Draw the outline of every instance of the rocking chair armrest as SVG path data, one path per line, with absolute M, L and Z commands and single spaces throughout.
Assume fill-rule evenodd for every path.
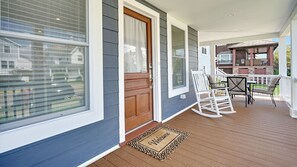
M 228 91 L 228 87 L 223 87 L 221 88 L 215 88 L 211 90 L 224 90 Z
M 205 91 L 199 91 L 195 93 L 197 94 L 202 94 L 211 92 L 211 90 L 203 90 Z

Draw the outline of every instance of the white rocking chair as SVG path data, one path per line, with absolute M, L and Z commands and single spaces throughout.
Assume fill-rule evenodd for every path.
M 192 108 L 192 111 L 196 112 L 196 113 L 206 117 L 213 118 L 218 118 L 223 116 L 220 114 L 231 114 L 236 112 L 233 108 L 232 104 L 227 88 L 211 89 L 210 90 L 209 82 L 206 75 L 201 71 L 192 71 L 191 69 L 192 74 L 193 82 L 195 90 L 199 110 Z M 222 95 L 216 95 L 216 90 L 224 90 L 224 94 Z M 209 113 L 203 112 L 203 110 L 207 110 Z M 215 114 L 210 113 L 214 111 Z

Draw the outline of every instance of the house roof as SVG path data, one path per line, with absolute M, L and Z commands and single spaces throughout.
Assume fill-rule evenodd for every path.
M 223 51 L 219 53 L 218 54 L 218 55 L 227 54 L 231 54 L 231 51 Z
M 14 41 L 7 38 L 0 38 L 2 40 L 8 41 L 9 42 L 15 45 L 16 46 L 21 47 L 21 45 L 15 42 Z
M 267 46 L 272 46 L 276 47 L 278 46 L 278 42 L 276 42 L 268 40 L 256 40 L 252 41 L 248 41 L 235 44 L 228 45 L 228 47 L 229 49 L 234 48 L 241 48 L 252 47 Z

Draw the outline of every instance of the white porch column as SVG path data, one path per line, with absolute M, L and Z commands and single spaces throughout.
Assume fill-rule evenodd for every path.
M 287 48 L 285 41 L 285 37 L 283 36 L 279 38 L 279 45 L 278 49 L 279 53 L 279 75 L 283 76 L 287 76 L 287 67 L 286 50 L 286 46 Z M 283 97 L 284 97 L 285 89 L 285 80 L 283 79 L 281 79 L 280 84 L 280 96 Z
M 291 109 L 290 114 L 293 118 L 297 118 L 297 80 L 297 20 L 292 20 L 291 25 L 291 81 Z
M 216 46 L 214 45 L 210 45 L 210 66 L 211 76 L 215 76 L 216 72 Z

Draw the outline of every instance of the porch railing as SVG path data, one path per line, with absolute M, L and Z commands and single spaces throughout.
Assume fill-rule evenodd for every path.
M 281 79 L 279 84 L 281 84 L 276 87 L 274 94 L 276 95 L 280 95 L 283 100 L 286 101 L 290 106 L 291 104 L 291 77 L 283 76 L 282 75 L 282 79 Z M 246 75 L 248 78 L 248 80 L 256 81 L 257 83 L 255 86 L 255 87 L 264 88 L 269 84 L 272 78 L 277 76 L 279 75 L 263 75 L 250 74 Z M 222 74 L 222 73 L 217 71 L 216 78 L 217 81 L 226 81 L 228 76 L 236 76 L 233 74 Z M 280 85 L 282 85 L 282 87 L 280 90 Z
M 266 88 L 267 86 L 274 77 L 279 76 L 277 75 L 261 75 L 251 74 L 247 74 L 243 76 L 247 76 L 248 80 L 252 81 L 256 81 L 258 83 L 254 85 L 254 87 L 259 88 Z M 226 81 L 228 76 L 235 76 L 235 74 L 226 74 L 222 75 L 218 74 L 216 75 L 216 79 L 218 82 L 222 81 Z M 276 95 L 280 95 L 280 89 L 279 85 L 278 85 L 275 90 L 274 94 Z
M 0 120 L 5 119 L 9 119 L 13 117 L 21 117 L 28 116 L 30 113 L 31 107 L 30 102 L 32 98 L 31 90 L 30 88 L 25 86 L 13 85 L 8 87 L 6 86 L 0 85 Z

